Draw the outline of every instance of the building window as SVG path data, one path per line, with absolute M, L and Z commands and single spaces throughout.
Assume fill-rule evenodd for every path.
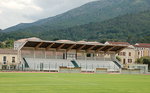
M 12 57 L 12 63 L 15 63 L 15 57 Z
M 122 52 L 118 52 L 120 53 L 118 55 L 122 56 Z
M 138 55 L 140 55 L 140 52 L 138 52 Z
M 120 55 L 121 55 L 122 57 L 123 53 L 122 51 Z
M 87 52 L 86 57 L 93 57 L 96 56 L 92 53 L 88 53 Z
M 131 52 L 129 52 L 129 56 L 131 56 Z
M 132 59 L 128 59 L 128 63 L 132 63 Z
M 3 56 L 3 64 L 6 64 L 7 58 L 6 56 Z
M 126 64 L 126 59 L 123 59 L 123 64 Z
M 85 56 L 89 57 L 93 56 L 89 53 Z
M 123 52 L 123 56 L 126 56 L 126 52 Z

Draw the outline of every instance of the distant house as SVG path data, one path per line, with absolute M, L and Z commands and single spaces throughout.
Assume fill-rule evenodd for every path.
M 132 64 L 138 59 L 136 58 L 140 58 L 146 56 L 150 56 L 150 44 L 146 43 L 137 43 L 134 45 L 132 45 L 127 42 L 110 42 L 108 41 L 104 44 L 117 45 L 127 45 L 128 47 L 123 50 L 122 51 L 118 53 L 118 55 L 121 59 L 122 64 L 127 64 L 125 65 Z
M 10 49 L 0 49 L 0 69 L 16 69 L 17 66 L 19 62 L 18 59 L 18 54 L 16 50 Z
M 124 45 L 128 46 L 128 47 L 124 49 L 116 55 L 119 56 L 121 59 L 121 63 L 125 65 L 133 64 L 134 63 L 136 59 L 136 54 L 135 56 L 136 52 L 134 46 L 130 44 L 127 42 L 112 42 L 109 41 L 105 42 L 105 44 L 114 45 Z
M 139 58 L 140 58 L 144 56 L 150 56 L 150 44 L 146 43 L 136 43 L 134 46 L 137 52 L 136 54 L 138 59 Z

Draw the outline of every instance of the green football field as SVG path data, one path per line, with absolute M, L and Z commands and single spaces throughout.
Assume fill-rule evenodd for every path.
M 0 93 L 150 93 L 150 75 L 130 75 L 112 74 L 77 74 L 53 73 L 0 73 Z

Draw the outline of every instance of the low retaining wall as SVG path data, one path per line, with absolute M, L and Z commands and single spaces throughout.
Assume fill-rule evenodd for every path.
M 140 74 L 147 74 L 148 72 L 148 65 L 146 64 L 133 64 L 129 65 L 129 68 L 132 69 L 140 69 Z
M 96 69 L 95 73 L 102 74 L 108 73 L 107 68 L 96 68 Z
M 59 72 L 62 73 L 81 73 L 81 67 L 69 68 L 71 67 L 59 67 Z
M 120 73 L 125 74 L 143 74 L 140 69 L 122 69 L 122 72 Z

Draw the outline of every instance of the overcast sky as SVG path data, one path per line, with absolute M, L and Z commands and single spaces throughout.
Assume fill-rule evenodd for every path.
M 77 7 L 78 7 L 86 3 L 92 1 L 96 1 L 94 0 L 0 0 L 0 29 L 4 29 L 11 26 L 15 25 L 19 23 L 26 23 L 35 21 L 39 19 L 45 18 L 59 14 L 74 8 Z

